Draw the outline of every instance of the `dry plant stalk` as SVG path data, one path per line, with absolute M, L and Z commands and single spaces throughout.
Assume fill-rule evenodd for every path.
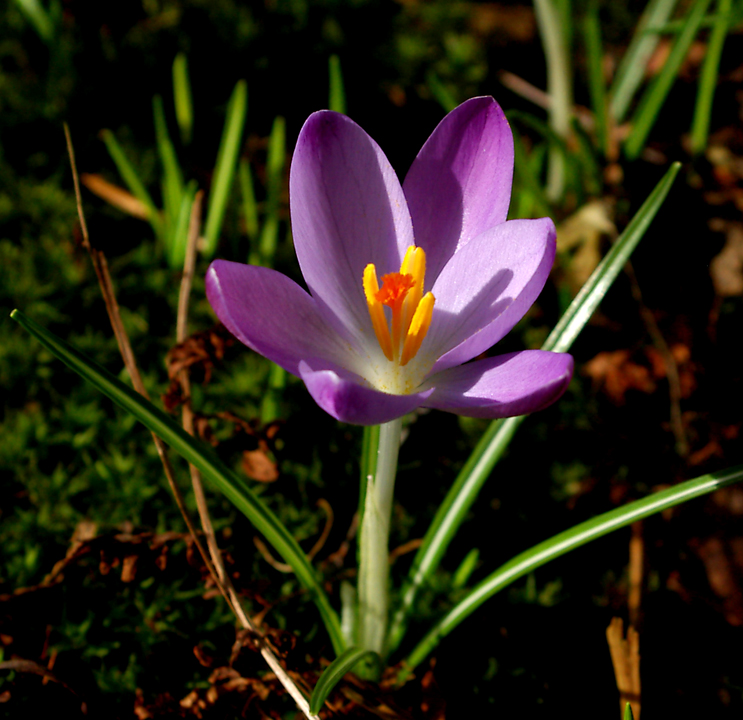
M 176 484 L 173 469 L 168 457 L 166 446 L 158 436 L 152 433 L 153 438 L 172 492 L 190 533 L 216 585 L 244 628 L 255 635 L 262 655 L 271 669 L 308 720 L 319 720 L 316 715 L 311 715 L 307 699 L 288 675 L 260 633 L 247 616 L 232 583 L 226 573 L 207 508 L 199 471 L 190 465 L 192 479 L 201 521 L 209 549 L 208 555 L 198 538 L 196 530 L 187 512 L 181 492 Z M 84 246 L 92 260 L 105 302 L 109 317 L 121 354 L 135 390 L 145 398 L 149 398 L 141 378 L 131 346 L 122 322 L 105 255 L 91 245 L 83 210 L 79 179 L 69 128 L 65 122 L 64 128 Z M 188 300 L 195 267 L 196 247 L 199 233 L 201 204 L 203 191 L 195 196 L 190 219 L 187 252 L 179 299 L 177 327 L 178 342 L 182 342 L 186 335 Z M 193 414 L 187 402 L 184 406 L 183 422 L 185 430 L 193 435 Z M 187 370 L 181 370 L 181 378 L 184 394 L 188 398 L 190 386 Z
M 628 609 L 629 623 L 631 627 L 639 627 L 643 577 L 644 553 L 643 525 L 642 521 L 637 521 L 631 525 L 632 532 L 629 545 L 629 566 Z
M 606 633 L 619 694 L 620 718 L 624 718 L 624 711 L 627 701 L 631 704 L 634 720 L 640 720 L 641 700 L 641 691 L 639 667 L 640 662 L 639 645 L 639 635 L 632 625 L 628 627 L 626 640 L 624 636 L 622 618 L 614 617 L 607 628 Z

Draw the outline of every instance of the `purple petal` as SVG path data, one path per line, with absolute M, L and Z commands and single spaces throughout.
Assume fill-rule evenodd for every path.
M 560 397 L 571 379 L 573 370 L 573 358 L 567 354 L 533 350 L 527 350 L 477 361 L 441 372 L 430 379 L 427 384 L 435 385 L 434 393 L 423 404 L 427 407 L 435 408 L 471 417 L 498 418 L 526 414 L 542 409 Z
M 424 403 L 432 393 L 432 389 L 420 393 L 407 395 L 394 395 L 381 392 L 353 380 L 342 377 L 332 370 L 322 369 L 316 370 L 307 363 L 303 362 L 299 364 L 300 376 L 305 383 L 308 390 L 317 404 L 332 416 L 341 421 L 353 424 L 370 425 L 385 423 L 409 413 Z
M 290 179 L 290 201 L 293 238 L 301 270 L 310 291 L 330 321 L 337 325 L 338 321 L 361 339 L 374 337 L 362 285 L 363 270 L 368 263 L 375 263 L 379 275 L 398 271 L 406 248 L 413 243 L 412 227 L 406 202 L 398 179 L 381 149 L 359 126 L 343 115 L 328 110 L 312 114 L 302 128 L 292 161 Z
M 339 334 L 329 327 L 320 314 L 312 297 L 286 276 L 270 269 L 220 260 L 210 264 L 206 279 L 207 297 L 218 318 L 244 344 L 280 365 L 293 374 L 299 375 L 299 361 L 317 357 L 329 363 L 347 366 L 353 363 L 352 352 Z
M 416 243 L 427 253 L 427 274 L 433 281 L 458 248 L 486 230 L 506 220 L 510 199 L 514 159 L 512 132 L 501 108 L 491 97 L 480 97 L 468 100 L 449 113 L 436 128 L 419 153 L 406 176 L 403 186 L 412 217 Z
M 439 358 L 433 369 L 433 373 L 465 362 L 482 353 L 502 338 L 521 318 L 539 295 L 549 274 L 555 255 L 555 227 L 549 218 L 535 220 L 514 220 L 499 225 L 482 234 L 461 248 L 445 266 L 432 289 L 435 299 L 433 319 L 421 351 Z

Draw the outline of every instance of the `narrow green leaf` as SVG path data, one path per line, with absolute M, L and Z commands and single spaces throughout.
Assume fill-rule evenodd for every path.
M 39 37 L 46 43 L 50 43 L 54 37 L 55 25 L 50 14 L 38 0 L 16 0 L 16 4 L 25 16 L 28 21 L 32 24 Z
M 681 67 L 683 61 L 697 33 L 711 0 L 696 0 L 684 22 L 684 26 L 660 72 L 645 92 L 632 121 L 632 128 L 624 146 L 626 156 L 630 159 L 638 157 L 654 124 Z
M 176 226 L 181 208 L 183 197 L 183 179 L 174 147 L 168 132 L 163 103 L 161 96 L 157 95 L 153 98 L 153 112 L 157 146 L 159 155 L 163 170 L 163 198 L 166 220 L 171 230 L 169 239 L 172 244 L 173 239 L 172 230 Z M 167 247 L 166 252 L 171 252 Z
M 479 560 L 479 549 L 473 548 L 468 553 L 453 576 L 451 586 L 454 589 L 459 589 L 464 587 L 467 583 Z
M 426 83 L 429 90 L 434 98 L 442 108 L 447 113 L 454 109 L 459 103 L 454 95 L 433 70 L 430 69 L 426 74 Z
M 606 87 L 603 69 L 603 48 L 597 0 L 590 0 L 586 12 L 583 23 L 583 32 L 588 73 L 589 87 L 595 124 L 595 132 L 598 146 L 605 157 L 607 155 L 609 144 L 606 91 Z
M 329 109 L 344 114 L 346 113 L 346 105 L 345 92 L 340 60 L 336 54 L 329 56 Z
M 338 656 L 325 670 L 320 677 L 312 693 L 310 701 L 310 711 L 314 716 L 319 712 L 327 698 L 338 683 L 358 662 L 368 656 L 379 659 L 378 655 L 372 651 L 354 647 L 350 647 Z
M 167 249 L 169 266 L 175 269 L 181 269 L 185 261 L 191 212 L 192 207 L 198 187 L 196 180 L 191 180 L 182 194 L 181 205 L 174 225 L 172 230 L 171 243 Z
M 241 79 L 236 85 L 227 107 L 227 113 L 210 192 L 204 232 L 205 244 L 203 254 L 208 259 L 214 255 L 223 223 L 225 211 L 229 198 L 240 149 L 247 111 L 247 82 Z
M 245 229 L 249 242 L 251 264 L 260 264 L 260 259 L 257 252 L 256 242 L 258 237 L 259 228 L 258 217 L 258 206 L 255 196 L 251 170 L 247 159 L 241 159 L 239 165 L 238 174 L 243 204 L 243 217 L 245 225 Z
M 160 214 L 140 178 L 113 134 L 110 130 L 104 129 L 100 134 L 112 159 L 130 192 L 145 205 L 149 213 L 149 220 L 158 238 L 162 239 L 163 223 Z
M 547 90 L 550 97 L 549 116 L 550 129 L 564 142 L 568 138 L 573 105 L 572 76 L 570 51 L 571 47 L 572 30 L 569 0 L 534 0 L 533 6 L 547 66 Z M 551 144 L 548 154 L 547 183 L 545 192 L 548 199 L 554 202 L 564 195 L 565 188 L 565 178 L 566 164 L 564 154 L 560 153 L 555 146 Z
M 286 155 L 285 122 L 283 117 L 275 117 L 269 141 L 266 170 L 266 209 L 260 241 L 260 254 L 261 264 L 268 267 L 273 267 L 278 238 L 281 198 L 283 184 Z
M 650 0 L 639 21 L 631 42 L 620 62 L 610 90 L 610 113 L 616 125 L 623 121 L 635 94 L 645 76 L 648 61 L 655 50 L 659 41 L 657 33 L 649 32 L 649 28 L 665 23 L 675 8 L 677 0 Z
M 192 136 L 194 116 L 191 88 L 188 71 L 187 56 L 181 52 L 175 57 L 172 68 L 175 112 L 181 138 L 184 145 L 190 144 Z
M 634 716 L 632 710 L 631 704 L 628 701 L 625 706 L 625 709 L 623 715 L 623 720 L 634 720 Z
M 226 467 L 209 448 L 189 435 L 162 411 L 75 348 L 15 309 L 10 316 L 41 342 L 51 353 L 121 407 L 129 412 L 190 463 L 197 467 L 212 485 L 226 496 L 253 524 L 292 568 L 302 586 L 308 591 L 318 608 L 337 654 L 345 648 L 337 615 L 331 606 L 314 569 L 299 545 L 275 514 L 251 491 L 245 480 Z
M 269 424 L 280 417 L 279 409 L 279 405 L 286 383 L 286 371 L 280 366 L 271 362 L 268 381 L 268 387 L 262 398 L 260 412 L 261 422 L 264 426 Z
M 514 131 L 513 135 L 514 145 L 514 172 L 517 180 L 521 186 L 521 194 L 513 217 L 521 218 L 538 216 L 547 216 L 551 214 L 552 210 L 539 182 L 537 175 L 532 168 L 532 164 L 519 134 Z
M 436 570 L 447 549 L 492 470 L 502 455 L 525 416 L 493 421 L 478 443 L 438 510 L 415 557 L 401 594 L 401 603 L 392 620 L 389 636 L 389 651 L 396 649 L 404 636 L 407 620 L 420 587 L 426 583 Z M 557 352 L 566 352 L 585 326 L 644 234 L 663 203 L 681 166 L 675 162 L 661 180 L 577 295 L 543 345 L 542 349 Z
M 737 466 L 726 470 L 698 477 L 597 516 L 549 539 L 518 555 L 503 565 L 475 587 L 467 596 L 446 614 L 414 649 L 405 662 L 402 676 L 406 675 L 416 667 L 447 634 L 492 596 L 518 579 L 556 558 L 609 533 L 642 519 L 726 486 L 743 480 L 743 466 Z
M 719 65 L 723 47 L 728 31 L 732 8 L 732 0 L 718 0 L 717 7 L 717 12 L 707 46 L 700 79 L 691 132 L 691 145 L 693 154 L 698 155 L 706 149 L 715 90 L 717 85 Z

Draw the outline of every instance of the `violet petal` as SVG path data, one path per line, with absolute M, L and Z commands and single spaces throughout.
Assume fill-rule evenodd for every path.
M 210 266 L 206 278 L 207 297 L 216 314 L 229 331 L 247 346 L 275 362 L 293 374 L 299 375 L 298 365 L 301 359 L 316 358 L 345 366 L 352 364 L 352 354 L 338 333 L 328 326 L 318 311 L 314 299 L 289 278 L 271 269 L 216 259 Z
M 429 288 L 446 263 L 459 247 L 488 229 L 506 220 L 510 200 L 514 158 L 512 133 L 501 107 L 490 97 L 479 97 L 468 100 L 449 113 L 436 128 L 414 160 L 403 184 L 413 223 L 416 243 L 426 251 Z
M 555 228 L 550 218 L 533 220 L 513 220 L 494 227 L 463 246 L 450 260 L 442 271 L 433 288 L 433 293 L 436 298 L 431 326 L 421 351 L 438 358 L 433 373 L 472 359 L 500 340 L 521 318 L 539 295 L 548 277 L 555 255 Z
M 309 289 L 330 322 L 343 325 L 354 333 L 360 343 L 374 337 L 362 285 L 363 270 L 369 262 L 376 265 L 378 275 L 398 271 L 406 248 L 413 243 L 412 224 L 399 180 L 379 146 L 352 120 L 336 112 L 322 111 L 310 116 L 300 132 L 292 162 L 290 177 L 290 202 L 293 237 L 299 263 Z
M 568 354 L 534 350 L 528 350 L 484 359 L 446 370 L 433 376 L 427 383 L 435 386 L 434 392 L 423 404 L 427 407 L 435 408 L 470 417 L 497 418 L 526 414 L 542 409 L 558 399 L 565 390 L 572 376 L 574 359 Z
M 320 407 L 338 420 L 352 424 L 373 425 L 384 423 L 407 414 L 423 404 L 434 391 L 430 389 L 423 392 L 407 395 L 394 395 L 381 392 L 359 383 L 352 379 L 347 379 L 332 370 L 324 369 L 314 369 L 308 362 L 301 362 L 299 366 L 300 376 L 305 383 L 309 392 Z

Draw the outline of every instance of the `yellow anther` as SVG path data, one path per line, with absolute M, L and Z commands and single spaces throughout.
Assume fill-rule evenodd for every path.
M 408 332 L 406 336 L 400 360 L 400 365 L 405 366 L 417 353 L 430 327 L 435 299 L 432 293 L 428 292 L 421 300 L 418 305 L 413 316 Z
M 363 286 L 373 327 L 378 341 L 381 348 L 388 360 L 392 361 L 393 357 L 392 344 L 386 319 L 382 303 L 377 298 L 379 293 L 379 289 L 375 266 L 371 263 L 366 266 L 363 276 Z
M 431 322 L 434 300 L 432 293 L 423 294 L 426 262 L 425 253 L 422 248 L 411 246 L 406 251 L 399 272 L 386 274 L 382 278 L 382 288 L 379 288 L 375 267 L 372 263 L 366 266 L 363 277 L 363 285 L 372 323 L 378 342 L 387 359 L 402 366 L 406 365 L 417 353 L 425 337 Z M 384 310 L 384 304 L 391 309 L 391 329 L 388 325 Z
M 406 252 L 401 268 L 401 273 L 409 274 L 413 278 L 414 284 L 411 290 L 406 297 L 403 306 L 403 334 L 407 333 L 416 309 L 423 295 L 426 261 L 424 249 L 414 246 L 410 246 Z

